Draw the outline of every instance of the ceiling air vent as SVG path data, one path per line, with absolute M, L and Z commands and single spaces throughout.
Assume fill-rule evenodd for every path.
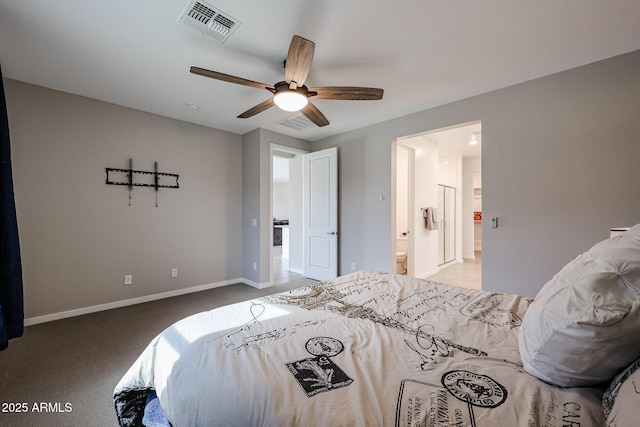
M 299 114 L 292 117 L 277 122 L 277 124 L 296 130 L 301 131 L 305 129 L 310 128 L 315 126 L 307 117 L 302 114 Z
M 201 34 L 210 36 L 222 43 L 232 34 L 235 29 L 241 25 L 241 22 L 227 14 L 204 2 L 199 0 L 192 0 L 187 6 L 178 20 L 202 32 Z

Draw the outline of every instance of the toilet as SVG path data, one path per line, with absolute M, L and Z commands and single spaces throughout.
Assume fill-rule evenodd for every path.
M 400 274 L 405 275 L 407 274 L 407 256 L 406 252 L 397 251 L 396 253 L 397 265 L 396 270 L 396 274 Z
M 396 243 L 396 257 L 397 263 L 396 270 L 396 274 L 407 275 L 407 258 L 408 240 L 406 235 L 402 236 L 397 238 Z

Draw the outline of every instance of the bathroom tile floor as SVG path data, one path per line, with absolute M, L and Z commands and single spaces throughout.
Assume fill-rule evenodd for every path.
M 427 279 L 455 285 L 472 289 L 482 289 L 482 261 L 481 252 L 476 252 L 474 260 L 465 259 L 463 263 L 452 263 L 444 267 L 440 267 L 440 271 L 432 276 L 427 277 Z

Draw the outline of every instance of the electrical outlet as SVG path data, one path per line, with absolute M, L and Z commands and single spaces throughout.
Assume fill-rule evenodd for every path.
M 173 268 L 171 271 L 171 277 L 177 277 L 178 275 L 178 270 L 177 268 Z
M 353 261 L 351 264 L 351 271 L 355 271 L 356 269 L 356 265 Z
M 253 262 L 253 266 L 252 266 L 254 271 L 258 270 L 257 269 L 257 263 L 255 262 Z
M 132 275 L 125 275 L 124 278 L 124 284 L 127 285 L 131 285 L 132 283 Z

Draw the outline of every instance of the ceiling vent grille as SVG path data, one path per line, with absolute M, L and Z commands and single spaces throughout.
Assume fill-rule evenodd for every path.
M 202 35 L 207 35 L 217 40 L 222 43 L 241 25 L 241 22 L 227 14 L 219 10 L 205 2 L 198 0 L 191 0 L 180 17 L 179 20 L 201 32 Z
M 307 117 L 302 114 L 299 114 L 292 117 L 277 122 L 277 124 L 296 130 L 301 131 L 305 129 L 313 127 L 315 125 Z

